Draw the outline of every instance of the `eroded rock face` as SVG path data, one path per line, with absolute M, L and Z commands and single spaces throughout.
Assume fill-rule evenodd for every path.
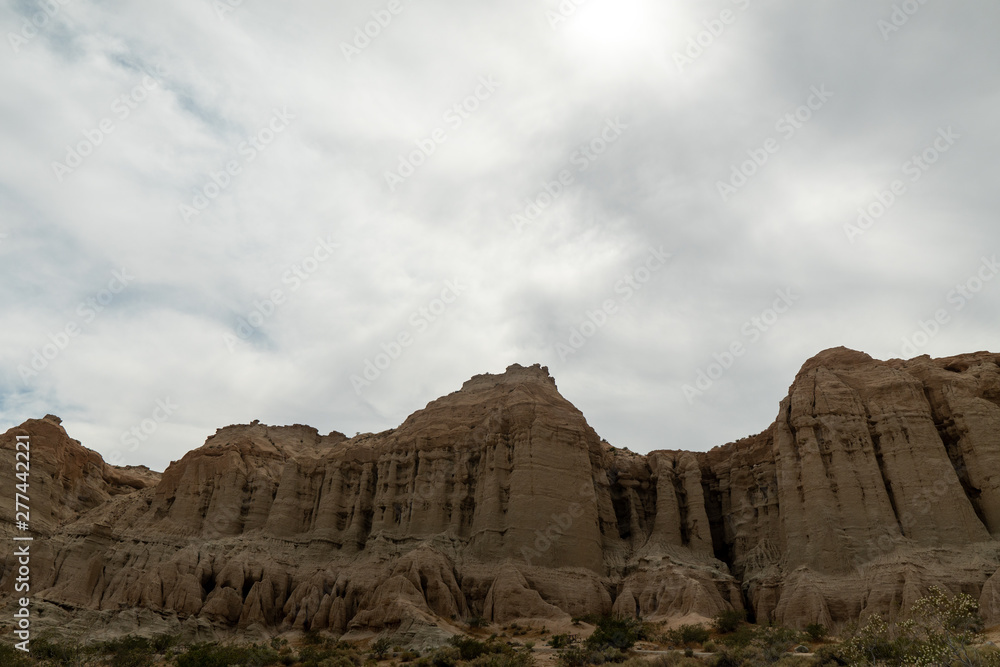
M 995 523 L 1000 426 L 1000 354 L 979 353 L 935 361 L 925 356 L 908 361 L 879 362 L 859 352 L 838 348 L 817 355 L 802 367 L 770 428 L 758 436 L 711 451 L 701 459 L 715 497 L 716 543 L 742 583 L 757 618 L 791 624 L 851 619 L 872 611 L 893 614 L 933 584 L 978 594 L 987 578 L 997 569 Z
M 319 629 L 340 633 L 439 623 L 480 615 L 497 622 L 615 612 L 650 617 L 710 616 L 722 609 L 745 607 L 758 618 L 798 626 L 855 619 L 867 613 L 900 614 L 933 583 L 981 596 L 984 612 L 1000 621 L 1000 544 L 995 539 L 1000 520 L 1000 355 L 977 353 L 948 359 L 881 362 L 840 347 L 817 355 L 802 367 L 772 426 L 757 436 L 703 453 L 659 451 L 642 456 L 606 444 L 560 394 L 545 368 L 512 366 L 503 374 L 475 376 L 456 392 L 430 403 L 392 431 L 349 438 L 304 426 L 274 427 L 257 424 L 225 427 L 159 475 L 145 469 L 115 469 L 68 437 L 56 418 L 30 421 L 0 437 L 5 485 L 12 489 L 15 435 L 31 434 L 33 524 L 42 538 L 34 543 L 32 592 L 49 619 L 73 629 L 65 614 L 112 633 L 132 625 L 194 634 Z M 0 589 L 9 602 L 15 562 L 4 559 Z M 5 494 L 0 509 L 5 532 L 12 533 L 13 501 Z

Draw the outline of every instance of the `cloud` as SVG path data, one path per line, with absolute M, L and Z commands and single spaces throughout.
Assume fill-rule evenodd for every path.
M 610 442 L 639 451 L 661 448 L 705 449 L 766 428 L 801 362 L 827 346 L 849 345 L 881 358 L 898 357 L 926 319 L 945 307 L 950 320 L 916 352 L 941 356 L 991 347 L 1000 283 L 986 282 L 959 310 L 948 296 L 1000 248 L 995 218 L 995 83 L 995 6 L 955 8 L 928 2 L 890 32 L 894 3 L 680 2 L 593 0 L 553 22 L 559 2 L 470 5 L 402 0 L 389 21 L 382 1 L 342 6 L 302 1 L 275 5 L 186 0 L 161 6 L 67 1 L 49 17 L 29 2 L 0 7 L 6 41 L 0 107 L 0 299 L 5 315 L 0 362 L 3 427 L 50 412 L 60 414 L 71 434 L 103 454 L 161 469 L 229 422 L 302 423 L 344 432 L 384 430 L 478 372 L 498 372 L 513 362 L 548 364 L 561 389 Z M 746 351 L 691 402 L 683 391 L 738 342 Z M 907 187 L 859 237 L 846 231 L 896 180 Z M 917 173 L 905 166 L 949 129 L 960 138 Z M 791 289 L 799 297 L 786 312 L 770 314 L 778 291 Z M 651 247 L 672 255 L 663 266 L 644 274 Z M 108 293 L 115 271 L 135 276 L 122 290 Z M 377 377 L 361 387 L 352 380 L 378 361 Z M 442 295 L 450 280 L 465 287 L 446 304 Z M 178 405 L 163 421 L 159 402 Z

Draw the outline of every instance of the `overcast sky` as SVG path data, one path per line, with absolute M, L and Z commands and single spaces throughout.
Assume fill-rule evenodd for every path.
M 501 373 L 511 363 L 547 365 L 562 392 L 610 443 L 642 452 L 663 448 L 704 450 L 766 428 L 803 361 L 825 348 L 844 344 L 882 359 L 997 349 L 998 174 L 1000 89 L 996 2 L 804 2 L 614 0 L 462 3 L 437 0 L 369 0 L 347 3 L 184 0 L 160 3 L 4 0 L 0 5 L 0 266 L 3 321 L 0 372 L 3 429 L 49 412 L 61 416 L 70 434 L 113 461 L 163 468 L 230 423 L 311 424 L 323 432 L 383 431 L 479 372 Z

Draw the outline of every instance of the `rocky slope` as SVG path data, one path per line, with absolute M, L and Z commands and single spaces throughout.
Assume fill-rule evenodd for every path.
M 873 611 L 896 615 L 933 584 L 976 594 L 992 621 L 1000 617 L 1000 355 L 982 352 L 952 358 L 879 361 L 840 347 L 821 353 L 803 365 L 771 426 L 759 435 L 703 453 L 660 451 L 641 456 L 605 443 L 559 393 L 546 368 L 511 366 L 504 374 L 476 376 L 455 393 L 434 401 L 391 431 L 348 438 L 302 426 L 274 427 L 257 424 L 225 427 L 162 473 L 112 467 L 66 435 L 56 418 L 30 420 L 0 437 L 5 488 L 12 489 L 15 435 L 31 436 L 34 546 L 32 587 L 40 620 L 81 634 L 174 631 L 207 638 L 234 630 L 257 635 L 293 628 L 351 632 L 447 625 L 474 615 L 498 622 L 615 612 L 650 617 L 709 616 L 726 607 L 745 608 L 758 619 L 797 625 L 853 620 Z M 0 563 L 0 596 L 10 601 L 16 562 L 9 556 Z M 2 494 L 0 513 L 6 536 L 12 533 L 12 494 Z

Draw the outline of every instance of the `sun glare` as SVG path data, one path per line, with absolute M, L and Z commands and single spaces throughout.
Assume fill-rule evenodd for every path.
M 591 0 L 579 8 L 567 22 L 565 28 L 568 34 L 584 47 L 628 51 L 648 46 L 649 41 L 657 34 L 656 15 L 644 0 Z

